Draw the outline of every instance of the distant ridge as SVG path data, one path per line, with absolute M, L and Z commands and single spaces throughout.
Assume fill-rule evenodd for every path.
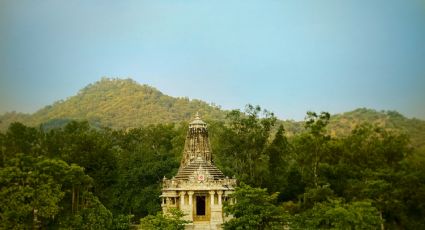
M 410 119 L 405 117 L 397 111 L 377 111 L 372 109 L 360 108 L 355 110 L 332 116 L 331 121 L 329 125 L 329 129 L 332 135 L 338 136 L 345 135 L 358 125 L 364 123 L 369 123 L 389 130 L 398 131 L 409 136 L 412 144 L 416 147 L 422 147 L 425 151 L 425 121 L 416 118 Z
M 0 116 L 0 130 L 6 130 L 10 123 L 17 121 L 30 126 L 37 126 L 41 124 L 46 128 L 59 127 L 71 120 L 87 120 L 93 125 L 99 127 L 109 127 L 115 129 L 124 129 L 138 127 L 151 124 L 180 122 L 190 120 L 198 110 L 205 120 L 224 120 L 227 112 L 215 105 L 197 99 L 179 98 L 171 97 L 148 85 L 142 85 L 130 79 L 120 79 L 102 78 L 102 79 L 81 89 L 76 95 L 56 102 L 43 108 L 32 114 L 25 114 L 13 112 L 6 113 Z M 378 111 L 371 109 L 361 108 L 349 112 L 333 115 L 329 126 L 330 134 L 339 136 L 347 134 L 358 125 L 367 122 L 388 129 L 400 131 L 409 135 L 414 146 L 425 148 L 425 121 L 417 119 L 409 119 L 395 111 Z M 278 121 L 284 124 L 289 136 L 303 130 L 303 122 L 287 121 Z

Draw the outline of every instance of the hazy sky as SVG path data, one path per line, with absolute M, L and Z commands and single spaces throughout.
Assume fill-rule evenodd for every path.
M 103 76 L 125 78 L 131 77 L 138 82 L 151 85 L 170 96 L 185 96 L 219 104 L 226 109 L 243 108 L 246 103 L 257 104 L 276 113 L 279 118 L 303 119 L 306 110 L 325 111 L 335 113 L 347 111 L 360 107 L 400 111 L 404 115 L 425 119 L 425 0 L 278 0 L 238 1 L 226 0 L 114 1 L 74 0 L 70 1 L 52 0 L 0 0 L 0 114 L 7 111 L 34 112 L 44 106 L 76 94 L 83 87 L 98 80 Z

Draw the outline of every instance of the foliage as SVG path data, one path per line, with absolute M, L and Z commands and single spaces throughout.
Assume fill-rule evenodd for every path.
M 260 229 L 258 230 L 267 229 L 272 229 L 281 227 L 283 226 L 282 211 L 276 206 L 278 193 L 276 193 L 269 195 L 266 189 L 256 188 L 252 188 L 251 186 L 241 183 L 230 197 L 236 200 L 235 204 L 226 203 L 224 208 L 226 215 L 231 215 L 233 218 L 228 221 L 224 224 L 224 229 Z
M 418 139 L 411 142 L 404 129 L 400 130 L 398 124 L 417 125 L 416 133 L 421 133 L 421 120 L 410 123 L 398 113 L 385 112 L 386 120 L 377 111 L 359 110 L 346 116 L 352 116 L 352 122 L 344 134 L 334 134 L 335 122 L 344 121 L 343 116 L 330 117 L 328 113 L 308 113 L 305 121 L 294 126 L 276 120 L 273 114 L 256 106 L 248 105 L 245 112 L 230 111 L 226 119 L 208 121 L 214 162 L 228 176 L 235 176 L 242 184 L 235 193 L 238 203 L 225 209 L 236 218 L 227 223 L 228 228 L 260 226 L 259 228 L 280 228 L 285 225 L 295 229 L 373 229 L 383 227 L 387 229 L 425 229 L 425 149 L 417 146 Z M 145 221 L 151 220 L 159 226 L 170 216 L 155 215 L 161 209 L 159 198 L 161 181 L 164 176 L 171 177 L 177 172 L 187 129 L 187 123 L 149 125 L 127 129 L 110 129 L 92 125 L 93 121 L 70 121 L 58 120 L 59 128 L 54 126 L 35 128 L 19 123 L 12 123 L 6 131 L 0 134 L 0 228 L 9 229 L 41 228 L 46 229 L 127 229 L 139 219 L 151 214 Z M 359 124 L 356 117 L 367 117 L 368 121 L 385 120 L 382 124 Z M 104 80 L 111 88 L 117 90 L 119 81 Z M 388 125 L 391 120 L 396 121 L 390 130 Z
M 174 98 L 164 94 L 154 88 L 147 85 L 141 85 L 130 79 L 120 79 L 102 78 L 100 81 L 90 84 L 78 92 L 78 94 L 67 99 L 58 101 L 41 109 L 32 115 L 23 115 L 10 113 L 0 117 L 0 129 L 5 130 L 12 121 L 22 122 L 28 125 L 37 126 L 42 123 L 48 123 L 43 126 L 50 129 L 55 125 L 62 128 L 67 121 L 74 120 L 87 120 L 93 125 L 99 127 L 109 127 L 117 129 L 128 129 L 153 124 L 178 122 L 189 119 L 198 111 L 207 119 L 216 119 L 223 120 L 225 116 L 225 112 L 221 110 L 218 106 L 194 99 L 190 100 L 184 97 L 180 98 Z
M 303 143 L 296 145 L 295 151 L 297 155 L 297 159 L 302 169 L 304 179 L 307 183 L 307 186 L 317 188 L 324 182 L 318 181 L 320 180 L 319 175 L 320 171 L 319 166 L 322 162 L 329 147 L 329 142 L 330 138 L 327 134 L 326 127 L 329 122 L 330 117 L 329 113 L 323 112 L 320 115 L 313 112 L 307 112 L 307 115 L 305 125 L 307 132 L 300 135 L 297 139 L 298 143 Z
M 283 125 L 280 125 L 276 134 L 273 140 L 270 144 L 265 151 L 268 155 L 269 159 L 268 165 L 269 171 L 269 179 L 267 183 L 269 185 L 268 188 L 270 192 L 280 192 L 280 200 L 284 199 L 281 195 L 285 195 L 285 188 L 288 184 L 288 180 L 293 178 L 278 176 L 286 174 L 288 169 L 289 163 L 289 154 L 291 150 L 291 146 L 289 144 L 284 132 L 285 132 Z
M 329 129 L 332 136 L 338 137 L 349 136 L 355 128 L 364 124 L 370 124 L 384 129 L 387 131 L 395 131 L 401 134 L 408 135 L 410 138 L 413 146 L 420 148 L 425 147 L 425 122 L 416 118 L 410 119 L 407 118 L 395 111 L 377 111 L 372 109 L 360 108 L 355 110 L 332 116 L 329 125 Z
M 246 116 L 237 110 L 231 111 L 228 115 L 229 123 L 229 127 L 222 127 L 220 135 L 217 142 L 220 145 L 212 147 L 216 152 L 216 159 L 217 165 L 221 167 L 227 175 L 235 175 L 237 179 L 244 181 L 248 184 L 255 186 L 262 186 L 266 181 L 265 175 L 268 176 L 268 171 L 269 155 L 265 152 L 272 128 L 275 123 L 276 119 L 273 114 L 265 110 L 263 112 L 264 118 L 260 119 L 261 107 L 248 105 L 246 109 Z
M 324 202 L 316 203 L 313 208 L 292 219 L 289 223 L 290 227 L 296 229 L 351 229 L 355 230 L 360 229 L 379 229 L 380 227 L 381 221 L 378 210 L 374 207 L 370 201 L 356 201 L 349 203 L 345 203 L 340 199 L 335 199 Z
M 147 85 L 141 85 L 130 79 L 122 79 L 102 78 L 101 80 L 87 86 L 79 91 L 76 95 L 66 99 L 58 101 L 41 109 L 33 114 L 26 114 L 11 112 L 0 115 L 0 130 L 5 131 L 14 122 L 18 122 L 35 127 L 41 125 L 46 130 L 63 127 L 72 120 L 86 120 L 96 127 L 107 127 L 117 129 L 124 129 L 135 128 L 152 124 L 173 123 L 189 120 L 198 110 L 206 120 L 225 121 L 227 112 L 213 103 L 209 104 L 200 100 L 183 97 L 174 98 L 166 95 L 154 88 Z M 348 136 L 354 128 L 364 123 L 372 124 L 388 130 L 397 130 L 402 133 L 409 135 L 414 146 L 425 149 L 425 121 L 414 118 L 409 119 L 395 111 L 377 111 L 372 109 L 361 108 L 345 113 L 333 115 L 329 121 L 328 130 L 329 134 L 334 137 Z M 278 120 L 277 125 L 283 124 L 289 137 L 297 135 L 304 131 L 304 121 Z
M 89 192 L 85 192 L 81 195 L 84 202 L 81 205 L 83 206 L 80 211 L 74 214 L 69 216 L 65 216 L 64 223 L 65 226 L 60 227 L 75 229 L 108 229 L 112 228 L 112 213 L 107 209 L 105 207 L 99 200 L 99 199 Z
M 81 167 L 74 165 L 69 165 L 61 160 L 50 159 L 43 157 L 34 157 L 23 154 L 16 154 L 13 158 L 9 158 L 6 162 L 5 167 L 0 169 L 0 185 L 1 227 L 7 229 L 21 229 L 30 226 L 34 228 L 41 227 L 45 228 L 49 227 L 58 226 L 69 228 L 77 228 L 104 229 L 109 227 L 112 215 L 99 201 L 96 196 L 84 189 L 90 182 L 90 178 L 85 176 Z M 78 184 L 82 189 L 81 195 L 75 196 L 75 190 L 71 189 L 76 187 Z M 65 209 L 70 202 L 73 209 L 69 210 Z M 72 196 L 72 200 L 67 200 Z M 76 196 L 78 201 L 74 200 Z
M 23 226 L 36 226 L 45 220 L 52 219 L 60 210 L 58 203 L 63 198 L 64 193 L 61 189 L 61 185 L 56 182 L 53 173 L 65 173 L 43 170 L 42 165 L 46 164 L 45 160 L 35 158 L 22 154 L 18 154 L 15 158 L 9 159 L 6 163 L 5 167 L 0 168 L 0 207 L 1 212 L 0 219 L 0 227 L 7 229 L 15 229 L 26 228 Z
M 164 176 L 170 177 L 175 174 L 179 165 L 179 159 L 173 151 L 173 149 L 180 149 L 174 145 L 183 146 L 183 144 L 180 140 L 180 131 L 172 125 L 160 125 L 156 126 L 150 126 L 142 128 L 129 130 L 128 132 L 115 132 L 112 136 L 117 140 L 121 140 L 116 144 L 118 163 L 118 181 L 113 188 L 115 198 L 113 205 L 114 209 L 121 213 L 133 213 L 137 219 L 148 214 L 154 214 L 160 210 L 160 202 L 159 198 L 160 192 L 160 182 Z
M 151 215 L 149 215 L 141 219 L 140 229 L 147 230 L 184 230 L 185 228 L 185 224 L 187 224 L 191 222 L 183 219 L 184 215 L 184 214 L 181 210 L 173 208 L 172 208 L 170 209 L 169 209 L 167 214 L 163 214 L 162 212 L 158 212 L 155 216 Z
M 123 230 L 130 229 L 131 227 L 132 220 L 134 217 L 134 215 L 126 215 L 121 214 L 114 216 L 114 217 L 112 225 L 112 229 L 117 230 Z

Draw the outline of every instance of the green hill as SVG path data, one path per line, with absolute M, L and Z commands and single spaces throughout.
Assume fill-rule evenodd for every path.
M 416 147 L 425 147 L 425 121 L 414 118 L 413 119 L 409 119 L 405 117 L 401 114 L 395 111 L 377 111 L 372 109 L 360 108 L 353 111 L 335 115 L 331 117 L 331 120 L 329 125 L 329 129 L 332 135 L 336 135 L 340 136 L 346 134 L 358 125 L 364 123 L 368 123 L 373 124 L 388 130 L 398 131 L 403 133 L 409 135 L 412 143 Z
M 65 100 L 58 101 L 30 115 L 15 113 L 7 113 L 1 117 L 0 129 L 5 130 L 12 121 L 20 121 L 27 125 L 35 126 L 47 122 L 46 126 L 55 126 L 66 122 L 71 119 L 82 120 L 87 120 L 91 123 L 97 126 L 104 126 L 114 128 L 128 128 L 151 124 L 187 121 L 198 111 L 202 114 L 205 119 L 214 119 L 223 120 L 226 112 L 217 107 L 196 99 L 190 100 L 187 98 L 175 98 L 164 94 L 154 88 L 147 85 L 141 85 L 130 79 L 125 80 L 102 78 L 102 80 L 87 86 L 78 92 L 78 94 Z
M 88 120 L 91 124 L 99 127 L 122 128 L 126 129 L 143 125 L 188 121 L 198 110 L 206 120 L 224 120 L 227 112 L 214 105 L 196 99 L 176 98 L 166 95 L 154 88 L 147 85 L 141 85 L 130 79 L 116 79 L 102 78 L 101 80 L 85 87 L 75 95 L 65 100 L 58 101 L 41 109 L 33 114 L 25 114 L 13 112 L 0 116 L 0 130 L 6 130 L 11 122 L 18 121 L 31 126 L 37 126 L 42 123 L 45 128 L 61 126 L 71 120 Z M 367 122 L 387 129 L 398 130 L 409 135 L 414 146 L 425 146 L 425 121 L 407 118 L 395 111 L 379 111 L 362 108 L 349 112 L 333 115 L 328 129 L 332 135 L 346 135 L 357 125 Z M 278 122 L 283 123 L 289 135 L 303 131 L 303 122 L 288 120 Z

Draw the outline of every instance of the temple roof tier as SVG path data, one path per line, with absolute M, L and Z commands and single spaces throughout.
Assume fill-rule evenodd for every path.
M 196 172 L 202 170 L 206 172 L 204 173 L 213 177 L 211 179 L 215 180 L 224 179 L 225 177 L 223 173 L 213 164 L 211 162 L 207 162 L 206 160 L 201 157 L 196 157 L 198 158 L 194 161 L 190 162 L 186 167 L 180 168 L 180 169 L 175 177 L 175 179 L 185 180 L 189 180 L 191 176 L 193 176 Z

